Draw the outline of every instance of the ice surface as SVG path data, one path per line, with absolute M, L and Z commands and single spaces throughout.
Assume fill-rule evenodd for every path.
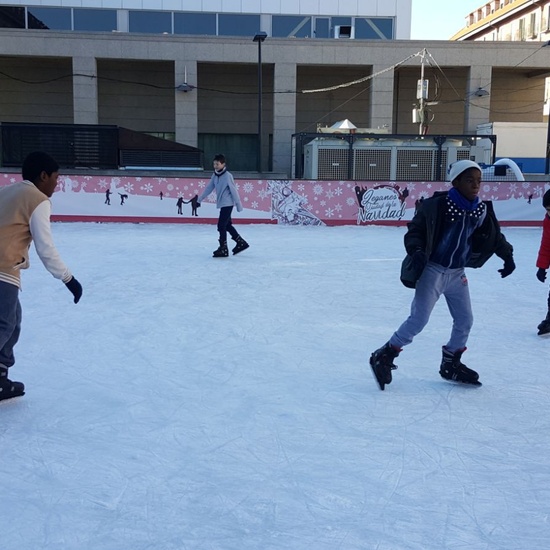
M 547 549 L 550 541 L 550 340 L 536 336 L 536 327 L 545 315 L 548 287 L 535 279 L 535 263 L 541 232 L 538 228 L 504 228 L 515 249 L 517 271 L 504 281 L 497 272 L 503 263 L 495 257 L 481 270 L 468 270 L 476 321 L 463 362 L 479 372 L 483 388 L 466 387 L 443 381 L 438 374 L 441 345 L 447 341 L 451 320 L 443 299 L 438 303 L 428 326 L 398 358 L 393 383 L 381 393 L 367 365 L 370 352 L 384 343 L 407 315 L 413 293 L 398 282 L 404 227 L 292 227 L 261 225 L 237 226 L 252 248 L 236 257 L 211 259 L 217 244 L 214 225 L 76 224 L 53 224 L 54 238 L 62 256 L 84 287 L 84 297 L 76 306 L 64 285 L 52 278 L 33 254 L 31 269 L 23 274 L 23 330 L 10 376 L 27 384 L 26 396 L 0 404 L 0 547 L 4 550 L 398 550 Z

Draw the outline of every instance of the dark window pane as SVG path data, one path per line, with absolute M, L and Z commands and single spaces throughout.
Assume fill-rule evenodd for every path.
M 392 18 L 355 18 L 355 39 L 393 39 L 393 30 L 394 22 Z
M 172 33 L 171 17 L 171 13 L 169 12 L 141 11 L 129 11 L 129 32 L 150 33 Z
M 254 37 L 254 35 L 261 31 L 260 26 L 260 15 L 254 15 L 222 14 L 219 14 L 218 19 L 219 25 L 218 34 L 225 36 L 239 36 Z
M 24 8 L 20 7 L 0 6 L 0 28 L 26 28 L 25 23 L 25 13 Z
M 174 33 L 177 34 L 205 35 L 216 35 L 216 14 L 196 13 L 174 13 Z
M 330 38 L 329 29 L 330 29 L 329 24 L 329 18 L 315 18 L 315 25 L 314 38 Z
M 88 9 L 74 9 L 74 31 L 108 31 L 117 30 L 117 14 L 116 10 Z
M 50 8 L 28 7 L 28 28 L 33 29 L 37 29 L 46 28 L 54 30 L 71 30 L 71 10 L 68 8 Z
M 311 17 L 297 16 L 278 16 L 274 15 L 272 18 L 272 36 L 277 37 L 311 37 Z

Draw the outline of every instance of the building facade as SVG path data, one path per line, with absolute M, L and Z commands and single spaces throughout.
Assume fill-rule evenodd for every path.
M 262 170 L 290 175 L 292 163 L 292 136 L 349 119 L 357 127 L 399 134 L 418 134 L 418 125 L 413 119 L 421 70 L 429 84 L 426 104 L 427 134 L 474 134 L 478 124 L 495 120 L 540 122 L 544 97 L 544 73 L 548 66 L 546 52 L 533 42 L 507 43 L 464 41 L 413 41 L 401 39 L 410 32 L 411 0 L 373 0 L 364 4 L 370 13 L 357 13 L 358 1 L 282 1 L 268 4 L 281 6 L 277 14 L 261 2 L 238 1 L 238 15 L 259 15 L 260 28 L 235 26 L 247 35 L 231 36 L 222 16 L 229 15 L 230 2 L 216 0 L 197 2 L 204 13 L 216 16 L 215 34 L 176 33 L 186 2 L 138 2 L 118 0 L 113 7 L 92 8 L 77 0 L 54 7 L 52 1 L 29 8 L 29 4 L 3 6 L 0 33 L 0 121 L 114 125 L 163 137 L 204 149 L 208 165 L 212 152 L 225 152 L 236 170 L 255 171 L 259 110 L 261 114 Z M 82 29 L 78 25 L 101 21 L 101 17 L 81 17 L 78 10 L 115 11 L 117 27 L 108 30 Z M 169 14 L 170 28 L 133 27 L 133 12 L 147 14 L 152 26 L 157 14 Z M 58 19 L 69 28 L 56 29 L 42 10 L 70 10 Z M 322 18 L 328 19 L 329 37 L 311 36 Z M 360 18 L 377 36 L 360 39 L 362 26 Z M 263 43 L 252 40 L 259 29 L 268 35 Z M 288 27 L 282 26 L 282 17 L 296 17 Z M 482 88 L 490 94 L 477 94 Z

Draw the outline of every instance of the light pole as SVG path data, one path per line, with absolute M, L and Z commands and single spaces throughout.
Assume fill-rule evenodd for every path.
M 262 64 L 261 47 L 267 36 L 267 32 L 261 31 L 254 36 L 253 41 L 258 43 L 258 115 L 257 150 L 257 171 L 261 173 L 262 171 Z

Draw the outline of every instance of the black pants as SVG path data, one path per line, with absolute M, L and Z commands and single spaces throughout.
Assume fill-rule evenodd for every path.
M 231 214 L 234 206 L 221 207 L 217 227 L 219 234 L 220 243 L 225 243 L 227 240 L 227 232 L 229 232 L 232 238 L 236 239 L 239 235 L 232 223 Z

